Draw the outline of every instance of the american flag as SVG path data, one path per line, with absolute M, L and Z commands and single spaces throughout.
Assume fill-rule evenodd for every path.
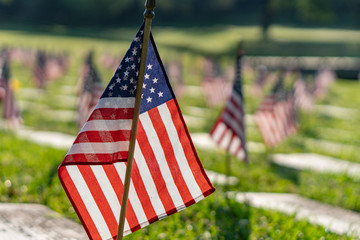
M 300 76 L 294 83 L 293 89 L 294 88 L 295 105 L 301 109 L 306 111 L 310 111 L 313 107 L 313 98 L 312 93 L 311 93 L 306 85 L 305 81 Z
M 335 73 L 329 68 L 327 67 L 323 67 L 325 68 L 320 68 L 317 72 L 315 78 L 315 89 L 314 93 L 315 97 L 319 99 L 323 99 L 326 95 L 331 84 L 335 81 L 336 77 Z
M 242 81 L 241 76 L 241 64 L 242 52 L 239 52 L 236 62 L 236 71 L 235 78 L 232 91 L 230 96 L 220 116 L 216 122 L 210 133 L 211 136 L 217 144 L 221 147 L 225 149 L 231 154 L 242 160 L 247 161 L 246 140 L 244 119 L 245 113 L 243 105 Z
M 263 90 L 264 86 L 269 79 L 269 75 L 267 67 L 264 65 L 262 64 L 257 67 L 257 71 L 256 78 L 252 86 L 252 94 L 257 97 L 260 96 Z
M 9 56 L 7 50 L 4 50 L 0 61 L 0 89 L 2 89 L 1 93 L 2 97 L 0 99 L 2 101 L 3 109 L 3 117 L 9 126 L 15 127 L 15 126 L 19 125 L 21 121 L 20 112 L 15 102 L 15 97 L 10 85 L 10 75 Z
M 264 99 L 260 107 L 255 114 L 255 121 L 258 127 L 266 145 L 269 146 L 274 146 L 278 144 L 284 140 L 289 136 L 295 134 L 297 131 L 297 126 L 296 115 L 295 102 L 293 92 L 285 92 L 283 86 L 283 82 L 281 77 L 273 89 L 271 96 L 270 95 Z
M 99 99 L 102 95 L 104 88 L 102 82 L 96 69 L 93 62 L 93 56 L 92 52 L 89 52 L 86 57 L 84 65 L 82 71 L 82 75 L 80 80 L 80 84 L 82 84 L 77 109 L 78 114 L 77 119 L 77 123 L 79 127 L 83 126 L 92 112 Z
M 215 190 L 208 178 L 199 160 L 165 72 L 154 42 L 151 35 L 148 49 L 137 134 L 135 147 L 134 158 L 124 230 L 124 236 L 179 211 L 199 201 L 210 194 Z M 90 239 L 115 239 L 117 234 L 123 188 L 131 127 L 133 115 L 137 80 L 138 76 L 143 34 L 143 27 L 141 27 L 130 47 L 85 125 L 81 130 L 74 143 L 59 168 L 59 178 L 79 217 Z
M 202 89 L 206 100 L 209 106 L 217 106 L 225 102 L 230 95 L 231 91 L 231 83 L 221 74 L 215 61 L 210 60 L 208 59 L 204 59 L 203 65 L 204 71 L 204 78 L 202 82 Z
M 36 55 L 36 60 L 34 68 L 33 78 L 37 87 L 41 88 L 45 88 L 46 86 L 47 77 L 46 68 L 46 55 L 44 51 L 40 50 L 39 50 Z

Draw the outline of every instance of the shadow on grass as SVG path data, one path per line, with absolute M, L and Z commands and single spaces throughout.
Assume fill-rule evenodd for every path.
M 251 231 L 250 216 L 250 206 L 246 204 L 241 204 L 237 202 L 231 198 L 226 197 L 220 200 L 221 204 L 217 202 L 215 221 L 218 230 L 219 230 L 217 239 L 249 239 Z
M 291 181 L 295 184 L 298 185 L 300 181 L 299 172 L 299 170 L 283 166 L 281 166 L 275 163 L 270 163 L 270 165 L 274 172 L 281 177 L 287 179 Z

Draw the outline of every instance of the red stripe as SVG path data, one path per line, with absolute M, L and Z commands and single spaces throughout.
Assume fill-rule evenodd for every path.
M 180 167 L 177 162 L 173 147 L 170 140 L 165 126 L 159 112 L 156 107 L 148 112 L 150 118 L 153 126 L 159 138 L 160 143 L 165 155 L 165 157 L 172 175 L 172 176 L 181 196 L 184 203 L 188 203 L 189 205 L 193 204 L 193 198 L 181 173 Z M 167 120 L 169 119 L 164 119 Z
M 137 140 L 139 144 L 142 154 L 144 157 L 149 169 L 150 173 L 153 177 L 154 182 L 158 192 L 158 194 L 160 197 L 161 202 L 162 202 L 166 212 L 175 209 L 175 206 L 169 193 L 165 182 L 163 178 L 155 156 L 153 150 L 150 145 L 145 132 L 142 124 L 140 120 L 138 124 L 137 136 Z
M 83 225 L 90 239 L 101 239 L 101 237 L 89 213 L 88 212 L 86 207 L 81 197 L 78 192 L 76 187 L 71 178 L 66 168 L 67 167 L 60 167 L 58 172 L 59 178 L 65 190 L 67 195 L 71 202 L 73 206 Z
M 244 134 L 243 121 L 243 119 L 237 119 L 233 113 L 234 112 L 227 112 L 223 114 L 226 114 L 232 118 L 228 120 L 225 117 L 225 116 L 222 118 L 223 122 L 227 127 L 232 129 L 241 139 Z M 239 127 L 239 129 L 234 128 L 233 125 L 238 125 Z
M 241 143 L 238 148 L 234 151 L 234 155 L 236 155 L 236 156 L 241 152 L 243 152 L 245 155 L 245 159 L 246 157 L 246 155 L 244 149 Z
M 282 140 L 286 137 L 287 133 L 287 127 L 286 116 L 285 107 L 283 102 L 279 102 L 275 105 L 274 110 L 274 117 L 276 121 L 278 127 L 278 131 L 280 135 L 280 140 Z
M 265 112 L 261 111 L 258 111 L 255 115 L 255 120 L 259 128 L 261 134 L 263 138 L 266 145 L 271 146 L 276 144 L 276 137 L 274 136 L 273 129 L 271 122 L 273 121 L 271 113 L 266 111 Z
M 79 165 L 78 167 L 90 191 L 92 196 L 98 207 L 105 221 L 112 236 L 116 236 L 117 234 L 118 223 L 104 194 L 90 166 L 88 165 Z
M 117 162 L 122 161 L 126 161 L 127 159 L 128 152 L 126 151 L 119 151 L 121 152 L 117 152 L 110 154 L 85 154 L 81 153 L 75 154 L 66 155 L 62 164 L 62 165 L 67 164 L 71 164 L 80 163 L 78 164 L 85 163 L 92 163 L 97 164 L 101 163 L 103 164 Z
M 74 142 L 74 144 L 84 142 L 110 142 L 125 141 L 129 141 L 130 139 L 130 135 L 131 131 L 129 130 L 118 130 L 114 131 L 88 131 L 79 133 L 79 134 Z
M 215 190 L 212 186 L 206 175 L 198 157 L 196 154 L 195 149 L 192 143 L 191 139 L 188 134 L 185 123 L 181 117 L 179 110 L 174 100 L 171 100 L 166 103 L 172 117 L 172 120 L 176 129 L 185 154 L 186 158 L 191 169 L 195 179 L 202 192 L 203 193 L 208 195 Z
M 222 117 L 222 112 L 219 118 L 218 118 L 214 126 L 210 132 L 210 135 L 213 135 L 215 131 L 220 123 L 221 121 L 222 123 L 221 115 Z
M 226 108 L 225 112 L 222 114 L 226 114 L 226 113 L 232 117 L 237 124 L 238 120 L 240 125 L 241 124 L 242 126 L 243 118 L 242 120 L 243 115 L 238 116 L 238 115 L 235 114 L 236 112 L 234 112 L 234 110 L 232 110 L 228 108 Z M 240 112 L 243 110 L 239 109 L 235 109 L 235 110 L 236 111 Z
M 94 110 L 90 116 L 88 121 L 95 120 L 107 120 L 126 119 L 132 119 L 134 110 L 133 108 L 98 108 Z
M 281 134 L 280 136 L 279 130 L 278 121 L 274 113 L 275 112 L 268 112 L 267 116 L 267 120 L 269 124 L 270 128 L 268 133 L 270 138 L 271 136 L 273 139 L 274 145 L 278 144 L 281 140 Z
M 103 165 L 104 170 L 117 196 L 118 200 L 121 206 L 121 203 L 123 195 L 123 187 L 124 189 L 123 183 L 114 165 Z M 134 226 L 138 225 L 139 223 L 136 216 L 132 205 L 130 201 L 127 202 L 126 215 L 126 219 L 128 222 L 130 229 Z M 120 215 L 116 217 L 119 218 Z
M 144 183 L 139 171 L 138 166 L 135 159 L 132 170 L 132 178 L 135 189 L 136 192 L 143 207 L 143 209 L 147 218 L 149 222 L 150 223 L 154 222 L 158 220 L 158 217 L 153 207 L 147 191 Z
M 237 102 L 235 98 L 231 97 L 230 100 L 230 101 L 235 107 L 235 108 L 239 110 L 242 116 L 244 114 L 243 109 L 242 103 L 241 102 Z M 240 99 L 240 96 L 239 97 Z

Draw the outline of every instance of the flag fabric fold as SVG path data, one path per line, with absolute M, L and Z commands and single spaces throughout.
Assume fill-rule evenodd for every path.
M 245 113 L 243 105 L 242 81 L 241 76 L 241 63 L 242 53 L 238 53 L 236 64 L 236 71 L 235 78 L 232 91 L 228 100 L 225 106 L 210 133 L 213 140 L 222 148 L 223 148 L 232 155 L 236 156 L 238 159 L 242 160 L 247 161 L 245 126 L 244 119 Z
M 167 77 L 152 36 L 150 36 L 146 65 L 134 157 L 126 215 L 124 233 L 126 235 L 187 207 L 199 201 L 210 194 L 215 190 L 208 178 L 199 160 Z M 116 239 L 119 219 L 131 129 L 142 44 L 143 25 L 137 34 L 123 59 L 92 113 L 80 132 L 59 168 L 59 178 L 81 221 L 90 239 Z

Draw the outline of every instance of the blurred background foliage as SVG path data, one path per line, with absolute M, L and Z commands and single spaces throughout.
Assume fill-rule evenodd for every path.
M 162 0 L 157 3 L 156 13 L 162 17 L 156 20 L 159 25 L 178 25 L 195 26 L 221 24 L 245 24 L 262 25 L 265 35 L 268 27 L 272 24 L 277 24 L 317 26 L 336 26 L 340 28 L 360 29 L 360 0 L 354 0 L 252 0 L 209 0 L 205 2 L 200 0 L 185 0 L 181 1 L 169 0 Z M 94 27 L 105 26 L 120 26 L 138 25 L 139 18 L 144 8 L 144 0 L 78 0 L 74 1 L 70 0 L 0 0 L 0 18 L 1 24 L 17 23 L 36 24 L 52 24 L 68 26 L 90 26 Z

